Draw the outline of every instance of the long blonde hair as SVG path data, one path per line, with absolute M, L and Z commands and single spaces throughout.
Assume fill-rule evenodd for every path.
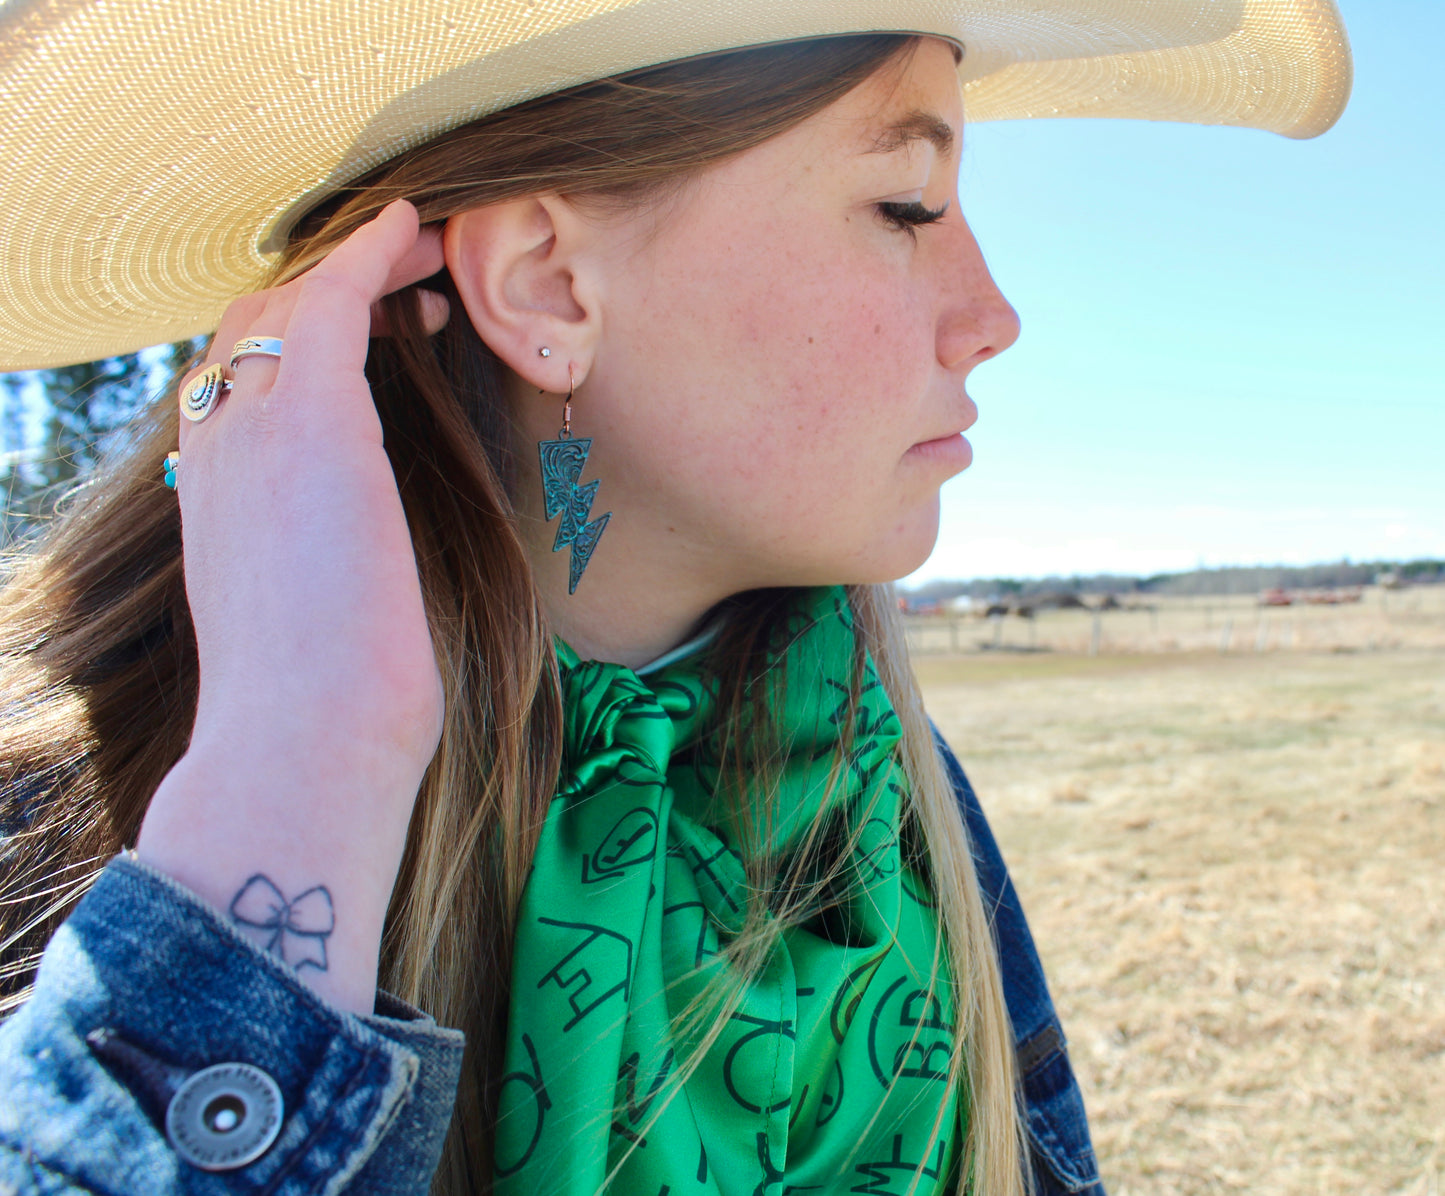
M 367 370 L 411 532 L 447 698 L 444 733 L 416 803 L 381 946 L 381 985 L 467 1033 L 467 1059 L 435 1192 L 453 1195 L 490 1189 L 490 1128 L 506 1018 L 514 915 L 560 766 L 562 714 L 553 647 L 512 513 L 518 454 L 501 395 L 502 365 L 463 318 L 431 337 L 424 333 L 415 289 L 388 298 L 390 338 L 374 342 Z M 16 562 L 0 601 L 0 677 L 6 714 L 0 729 L 1 827 L 8 830 L 0 905 L 0 994 L 11 1008 L 25 997 L 40 949 L 109 856 L 135 839 L 152 792 L 187 747 L 197 696 L 197 656 L 183 582 L 178 508 L 153 468 L 178 437 L 174 400 L 145 413 L 129 450 L 74 496 L 40 545 Z M 911 51 L 912 37 L 862 35 L 738 51 L 644 70 L 544 97 L 464 126 L 399 156 L 305 217 L 292 233 L 274 280 L 293 278 L 398 195 L 414 201 L 426 223 L 483 205 L 549 190 L 596 203 L 639 203 L 693 173 L 794 126 Z M 966 1086 L 970 1113 L 963 1173 L 975 1192 L 1006 1196 L 1022 1191 L 1022 1140 L 1012 1039 L 991 932 L 954 795 L 939 763 L 889 587 L 854 587 L 850 594 L 861 637 L 900 716 L 915 830 L 926 851 L 947 940 L 958 1027 L 955 1079 Z M 747 746 L 745 686 L 778 605 L 776 591 L 732 598 L 722 653 L 724 740 Z M 744 747 L 738 770 L 768 766 Z M 460 307 L 446 277 L 427 282 Z

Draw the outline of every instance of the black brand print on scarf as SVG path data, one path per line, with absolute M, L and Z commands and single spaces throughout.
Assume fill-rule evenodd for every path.
M 589 857 L 584 857 L 582 864 L 582 884 L 592 884 L 621 877 L 629 867 L 652 862 L 656 853 L 658 834 L 658 820 L 655 812 L 645 807 L 635 807 L 621 816 Z
M 639 1101 L 637 1083 L 641 1061 L 640 1052 L 634 1052 L 622 1062 L 619 1071 L 619 1086 L 623 1091 L 622 1111 L 624 1120 L 614 1120 L 611 1130 L 641 1148 L 647 1147 L 646 1138 L 637 1131 L 666 1082 L 674 1061 L 674 1051 L 669 1048 Z
M 870 1019 L 868 1038 L 869 1059 L 876 1079 L 886 1090 L 896 1077 L 946 1082 L 953 1048 L 954 1028 L 944 1020 L 937 995 L 918 988 L 904 989 L 905 981 L 900 977 L 885 991 Z M 893 1050 L 890 1070 L 885 1071 L 878 1050 L 880 1036 L 887 1043 L 898 1042 L 901 1030 L 904 1041 Z
M 521 1041 L 529 1060 L 530 1068 L 526 1071 L 514 1071 L 503 1076 L 499 1086 L 498 1097 L 499 1107 L 507 1108 L 509 1117 L 535 1116 L 533 1128 L 519 1157 L 512 1161 L 504 1160 L 499 1152 L 493 1161 L 497 1175 L 510 1175 L 524 1166 L 531 1157 L 541 1137 L 545 1117 L 552 1103 L 547 1093 L 536 1051 L 530 1036 L 522 1034 Z M 508 1085 L 519 1084 L 526 1090 L 526 1095 L 519 1099 L 514 1100 L 505 1095 Z
M 836 1116 L 842 1105 L 845 1089 L 845 1079 L 840 1061 L 836 1057 L 833 1062 L 833 1072 L 821 1095 L 819 1107 L 815 1122 L 818 1127 L 824 1126 Z
M 730 863 L 733 855 L 726 846 L 720 844 L 713 852 L 705 857 L 696 849 L 690 847 L 684 850 L 682 857 L 691 869 L 699 886 L 707 886 L 734 913 L 742 913 L 742 908 L 732 896 L 732 886 L 726 878 L 720 875 L 717 866 L 721 863 Z
M 759 1132 L 756 1136 L 756 1145 L 759 1164 L 761 1168 L 761 1178 L 752 1196 L 768 1196 L 769 1190 L 781 1187 L 786 1175 L 775 1166 L 772 1159 L 771 1146 L 767 1133 Z
M 836 1042 L 841 1045 L 861 1003 L 871 980 L 883 961 L 881 955 L 864 963 L 849 973 L 835 996 L 830 1013 L 830 1023 L 833 1036 Z
M 539 990 L 551 983 L 568 993 L 568 1001 L 574 1016 L 561 1027 L 563 1032 L 569 1032 L 585 1017 L 613 996 L 620 996 L 625 1004 L 628 995 L 632 964 L 633 944 L 627 937 L 603 927 L 587 923 L 563 921 L 542 917 L 537 922 L 548 926 L 580 932 L 580 941 L 548 970 L 537 983 Z
M 866 886 L 896 876 L 901 866 L 898 836 L 892 824 L 886 820 L 874 817 L 867 820 L 859 833 L 857 866 L 860 877 Z
M 914 871 L 906 868 L 901 879 L 904 895 L 917 904 L 927 909 L 936 910 L 936 902 L 931 892 Z
M 912 1187 L 916 1176 L 921 1175 L 938 1181 L 942 1176 L 946 1141 L 940 1138 L 936 1145 L 931 1166 L 923 1166 L 921 1161 L 904 1161 L 903 1156 L 903 1134 L 893 1136 L 892 1157 L 886 1160 L 858 1164 L 855 1169 L 864 1179 L 849 1191 L 860 1196 L 900 1196 Z M 897 1191 L 891 1186 L 896 1179 L 899 1184 Z
M 773 1113 L 790 1107 L 791 1099 L 787 1097 L 773 1102 L 771 1091 L 760 1099 L 748 1098 L 762 1095 L 743 1091 L 748 1085 L 740 1076 L 766 1077 L 771 1081 L 776 1068 L 758 1066 L 752 1056 L 759 1051 L 770 1051 L 775 1055 L 779 1048 L 774 1040 L 778 1038 L 796 1039 L 795 1029 L 790 1022 L 765 1019 L 734 1012 L 731 1021 L 753 1027 L 733 1043 L 724 1059 L 723 1076 L 728 1093 L 738 1106 L 752 1113 Z
M 664 907 L 663 912 L 665 917 L 677 916 L 688 910 L 697 910 L 698 927 L 693 965 L 694 969 L 702 968 L 705 961 L 720 954 L 716 928 L 713 924 L 705 903 L 701 901 L 687 901 Z

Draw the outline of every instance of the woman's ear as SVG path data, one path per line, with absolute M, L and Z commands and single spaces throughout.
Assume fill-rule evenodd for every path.
M 569 387 L 568 367 L 579 385 L 591 368 L 599 329 L 599 300 L 588 275 L 587 252 L 597 231 L 566 198 L 543 194 L 471 209 L 449 218 L 443 234 L 445 261 L 469 320 L 485 343 L 518 375 L 541 390 L 565 394 Z M 543 346 L 551 351 L 546 358 L 540 354 Z

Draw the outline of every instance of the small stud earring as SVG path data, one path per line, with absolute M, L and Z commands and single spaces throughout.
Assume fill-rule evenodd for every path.
M 549 358 L 551 354 L 551 351 L 549 347 L 544 346 L 539 349 L 539 355 L 544 358 Z

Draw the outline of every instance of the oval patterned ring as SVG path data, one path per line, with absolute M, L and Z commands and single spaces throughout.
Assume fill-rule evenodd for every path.
M 230 363 L 232 370 L 244 358 L 256 356 L 265 356 L 280 358 L 284 345 L 283 338 L 271 337 L 250 336 L 237 341 L 233 347 Z
M 224 368 L 219 364 L 213 364 L 191 379 L 180 391 L 180 402 L 182 413 L 193 422 L 200 422 L 210 415 L 219 399 L 232 389 L 232 381 L 226 377 Z

